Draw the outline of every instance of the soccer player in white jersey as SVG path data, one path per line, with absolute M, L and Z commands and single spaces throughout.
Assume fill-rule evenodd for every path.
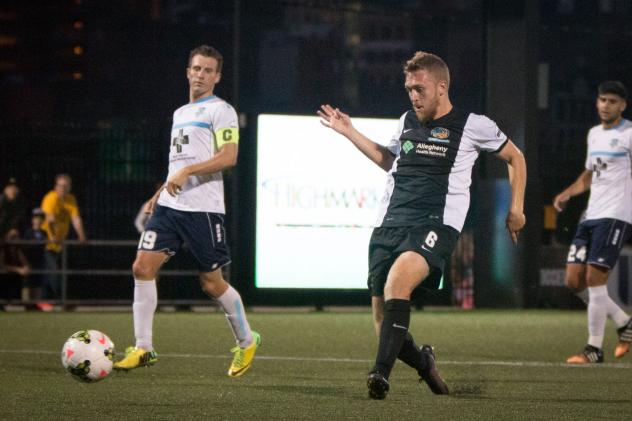
M 575 364 L 600 363 L 604 360 L 602 348 L 607 317 L 611 318 L 617 327 L 619 339 L 614 352 L 615 358 L 620 358 L 628 352 L 632 338 L 632 319 L 608 296 L 607 283 L 610 271 L 616 263 L 621 249 L 630 235 L 632 226 L 632 123 L 621 116 L 627 105 L 627 90 L 620 81 L 606 81 L 599 85 L 596 106 L 601 124 L 591 128 L 587 137 L 587 155 L 584 169 L 575 182 L 555 197 L 553 204 L 557 211 L 562 211 L 570 198 L 591 189 L 585 218 L 579 225 L 568 254 L 566 269 L 566 285 L 576 293 L 588 289 L 588 342 L 582 353 L 569 357 L 566 363 Z
M 191 50 L 186 74 L 189 84 L 189 103 L 176 110 L 173 116 L 167 181 L 148 202 L 146 211 L 152 214 L 141 237 L 133 270 L 135 280 L 133 314 L 136 345 L 127 349 L 125 358 L 113 365 L 115 369 L 127 370 L 156 363 L 157 355 L 153 348 L 152 337 L 153 318 L 157 303 L 156 276 L 160 268 L 185 242 L 198 262 L 200 284 L 204 292 L 215 299 L 223 309 L 236 341 L 233 360 L 228 372 L 231 377 L 241 376 L 249 369 L 261 340 L 258 333 L 250 329 L 240 294 L 223 279 L 222 267 L 230 263 L 224 225 L 225 212 L 222 171 L 235 165 L 237 160 L 239 135 L 237 114 L 232 106 L 213 94 L 214 88 L 221 78 L 222 56 L 214 47 L 203 45 Z
M 452 106 L 448 95 L 450 80 L 448 67 L 443 60 L 434 54 L 418 52 L 404 65 L 405 85 L 413 108 L 402 115 L 397 131 L 386 147 L 372 141 L 354 128 L 348 115 L 329 105 L 323 105 L 318 112 L 322 123 L 346 137 L 365 155 L 388 173 L 387 188 L 381 212 L 369 243 L 369 268 L 368 285 L 371 293 L 374 322 L 379 344 L 375 365 L 368 375 L 367 384 L 370 399 L 384 399 L 389 389 L 388 377 L 397 358 L 414 368 L 434 394 L 449 394 L 448 387 L 437 371 L 432 346 L 417 346 L 409 331 L 411 293 L 420 283 L 429 288 L 436 287 L 457 240 L 468 210 L 472 168 L 480 151 L 490 151 L 508 164 L 512 196 L 506 226 L 514 243 L 525 223 L 523 207 L 526 178 L 526 165 L 522 153 L 489 118 L 464 111 Z

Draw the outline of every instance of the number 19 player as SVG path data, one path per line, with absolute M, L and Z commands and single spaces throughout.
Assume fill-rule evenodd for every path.
M 224 225 L 225 210 L 222 171 L 236 164 L 239 138 L 237 115 L 233 107 L 213 94 L 215 85 L 220 81 L 223 57 L 215 48 L 204 45 L 191 50 L 186 74 L 189 84 L 190 102 L 176 110 L 173 116 L 167 182 L 148 202 L 146 211 L 152 214 L 142 234 L 133 268 L 135 282 L 133 316 L 136 345 L 127 349 L 125 358 L 113 364 L 115 369 L 126 370 L 153 364 L 158 360 L 152 344 L 153 319 L 157 303 L 156 276 L 161 266 L 186 243 L 197 261 L 201 286 L 204 292 L 215 299 L 223 309 L 237 344 L 232 350 L 234 357 L 227 374 L 232 377 L 241 376 L 249 369 L 261 340 L 259 334 L 250 329 L 239 293 L 223 279 L 222 267 L 230 263 Z

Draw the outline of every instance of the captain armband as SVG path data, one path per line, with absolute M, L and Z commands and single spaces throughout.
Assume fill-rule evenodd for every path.
M 219 148 L 226 144 L 232 143 L 233 144 L 239 144 L 239 128 L 223 128 L 214 132 L 217 146 Z

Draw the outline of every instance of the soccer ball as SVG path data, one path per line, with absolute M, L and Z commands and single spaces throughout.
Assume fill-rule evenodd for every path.
M 71 374 L 74 379 L 89 383 L 98 381 L 108 376 L 112 370 L 114 351 L 114 345 L 108 336 L 101 332 L 96 330 L 82 330 L 73 334 L 65 343 L 62 349 L 61 356 L 62 364 L 67 371 Z

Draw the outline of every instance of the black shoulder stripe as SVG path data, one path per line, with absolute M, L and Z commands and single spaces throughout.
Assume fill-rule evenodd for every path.
M 507 144 L 509 140 L 509 138 L 507 138 L 496 150 L 491 153 L 499 153 Z

